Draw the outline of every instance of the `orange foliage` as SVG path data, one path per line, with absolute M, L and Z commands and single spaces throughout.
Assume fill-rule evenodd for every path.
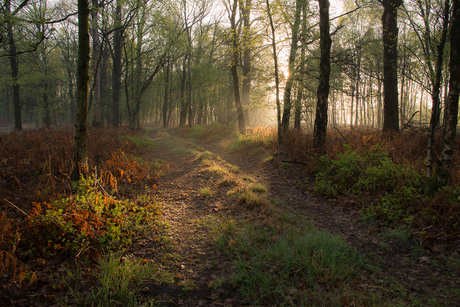
M 32 237 L 44 230 L 45 223 L 37 223 L 37 218 L 45 214 L 53 201 L 71 195 L 72 189 L 70 174 L 72 169 L 73 149 L 73 131 L 69 129 L 39 129 L 20 132 L 0 133 L 0 277 L 4 271 L 14 279 L 21 281 L 26 271 L 22 263 L 16 256 L 19 240 L 40 243 Z M 155 168 L 135 160 L 133 156 L 142 157 L 151 154 L 151 149 L 146 150 L 128 138 L 121 138 L 121 136 L 135 136 L 137 132 L 130 129 L 97 128 L 89 131 L 88 147 L 89 169 L 98 179 L 97 183 L 103 191 L 116 191 L 119 184 L 144 185 L 154 186 L 157 177 Z M 79 232 L 83 232 L 91 240 L 96 240 L 103 232 L 104 217 L 93 213 L 77 205 L 72 196 L 70 196 L 67 209 L 61 216 Z M 102 201 L 109 206 L 112 198 L 108 197 Z M 57 226 L 54 230 L 47 229 L 46 231 L 64 231 Z M 52 248 L 64 248 L 58 244 Z M 11 243 L 17 239 L 18 243 Z

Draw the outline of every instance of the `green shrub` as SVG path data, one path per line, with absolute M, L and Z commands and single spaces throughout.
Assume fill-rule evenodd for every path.
M 139 198 L 135 201 L 123 200 L 117 200 L 98 188 L 97 180 L 92 176 L 88 178 L 82 178 L 77 184 L 77 191 L 76 195 L 53 202 L 43 207 L 39 206 L 35 208 L 36 216 L 32 222 L 36 227 L 36 233 L 43 244 L 43 251 L 49 251 L 62 249 L 74 252 L 78 252 L 91 246 L 95 248 L 113 249 L 131 243 L 133 238 L 146 232 L 158 228 L 160 206 L 155 200 L 148 197 Z
M 380 217 L 391 220 L 398 219 L 406 215 L 407 209 L 414 200 L 420 197 L 420 192 L 423 185 L 423 176 L 409 165 L 396 165 L 389 156 L 387 151 L 379 145 L 377 145 L 367 151 L 360 152 L 356 151 L 352 151 L 350 147 L 346 145 L 346 152 L 342 154 L 338 154 L 336 160 L 331 160 L 325 156 L 321 157 L 317 166 L 316 185 L 312 188 L 316 193 L 332 197 L 345 194 L 359 195 L 369 195 L 374 197 L 378 200 L 377 204 L 366 209 L 364 213 L 366 219 L 372 219 Z

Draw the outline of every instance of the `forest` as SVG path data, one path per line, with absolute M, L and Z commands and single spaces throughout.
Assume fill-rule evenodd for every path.
M 0 13 L 0 284 L 0 304 L 15 306 L 244 306 L 372 306 L 376 305 L 451 306 L 460 300 L 460 231 L 460 158 L 457 133 L 460 74 L 460 0 L 435 0 L 218 0 L 3 0 Z

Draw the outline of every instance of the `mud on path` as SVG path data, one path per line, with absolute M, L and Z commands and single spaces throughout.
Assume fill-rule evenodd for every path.
M 362 274 L 360 288 L 372 291 L 378 291 L 388 298 L 403 301 L 410 297 L 412 302 L 420 300 L 426 303 L 426 296 L 430 297 L 434 305 L 449 306 L 458 299 L 460 280 L 452 275 L 445 266 L 440 265 L 442 256 L 441 250 L 422 249 L 422 243 L 415 235 L 404 241 L 384 235 L 385 225 L 360 223 L 360 205 L 346 199 L 330 200 L 321 199 L 311 194 L 307 188 L 312 179 L 308 179 L 305 171 L 308 165 L 282 162 L 290 159 L 281 150 L 265 153 L 274 157 L 270 162 L 262 162 L 262 155 L 252 156 L 224 151 L 218 143 L 195 140 L 191 141 L 233 165 L 238 166 L 242 174 L 248 174 L 267 187 L 274 202 L 281 208 L 301 217 L 306 217 L 314 223 L 316 227 L 341 235 L 358 250 L 369 258 L 373 269 Z M 231 200 L 225 196 L 225 190 L 216 192 L 210 199 L 200 195 L 199 189 L 206 186 L 201 174 L 203 167 L 201 161 L 186 154 L 174 154 L 171 148 L 158 146 L 155 150 L 157 158 L 166 161 L 169 165 L 169 171 L 159 179 L 157 197 L 166 203 L 165 218 L 170 221 L 173 252 L 179 255 L 177 263 L 177 281 L 184 286 L 178 287 L 165 284 L 147 287 L 144 294 L 149 297 L 155 296 L 167 305 L 169 301 L 180 306 L 235 306 L 248 305 L 228 283 L 229 277 L 232 273 L 232 262 L 218 250 L 213 232 L 199 224 L 211 214 L 218 213 L 225 215 L 230 211 Z M 149 132 L 149 138 L 155 140 L 162 136 L 158 130 Z M 173 129 L 166 132 L 184 141 Z M 224 279 L 228 282 L 213 288 Z

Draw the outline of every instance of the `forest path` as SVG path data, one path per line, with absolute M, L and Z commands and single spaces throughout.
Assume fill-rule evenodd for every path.
M 188 154 L 186 150 L 195 150 L 198 146 L 227 162 L 238 167 L 242 176 L 248 174 L 267 187 L 271 197 L 278 207 L 299 216 L 299 221 L 310 220 L 319 228 L 341 235 L 360 252 L 368 256 L 371 264 L 377 269 L 362 274 L 360 287 L 378 289 L 389 296 L 403 299 L 408 296 L 416 298 L 430 296 L 437 303 L 442 302 L 446 296 L 453 298 L 448 289 L 458 289 L 460 285 L 458 280 L 452 279 L 444 267 L 431 265 L 437 260 L 430 252 L 419 255 L 415 253 L 418 244 L 416 240 L 402 240 L 388 234 L 386 225 L 361 223 L 358 205 L 345 197 L 335 200 L 324 200 L 313 195 L 306 189 L 309 183 L 305 165 L 282 162 L 289 159 L 282 151 L 267 153 L 274 158 L 269 162 L 263 162 L 264 155 L 251 155 L 226 152 L 217 142 L 182 138 L 175 129 L 155 129 L 147 133 L 148 137 L 159 144 L 155 149 L 155 156 L 169 164 L 169 171 L 159 179 L 157 197 L 166 203 L 165 218 L 169 220 L 171 225 L 170 236 L 176 253 L 180 255 L 178 280 L 191 291 L 163 288 L 156 285 L 152 294 L 166 293 L 163 301 L 174 299 L 176 304 L 182 306 L 239 306 L 243 304 L 240 296 L 228 285 L 218 288 L 209 287 L 230 276 L 233 270 L 231 260 L 220 252 L 216 245 L 215 238 L 208 227 L 202 227 L 202 222 L 208 219 L 215 213 L 227 214 L 232 202 L 226 195 L 226 190 L 216 190 L 213 197 L 207 198 L 200 194 L 200 188 L 206 187 L 206 181 L 202 180 L 204 167 L 201 160 Z M 169 143 L 173 138 L 175 143 Z
M 163 210 L 164 218 L 169 224 L 169 230 L 168 235 L 170 240 L 167 255 L 174 264 L 174 284 L 166 283 L 149 285 L 142 294 L 149 298 L 155 297 L 162 305 L 167 306 L 175 305 L 180 306 L 239 306 L 239 296 L 231 289 L 229 284 L 220 284 L 232 273 L 232 265 L 230 259 L 221 253 L 216 246 L 215 237 L 211 230 L 203 225 L 209 225 L 212 213 L 216 213 L 220 210 L 224 210 L 226 198 L 218 195 L 212 198 L 206 198 L 198 192 L 204 185 L 201 180 L 203 167 L 202 162 L 189 152 L 191 148 L 190 143 L 183 139 L 170 137 L 166 131 L 156 129 L 147 133 L 146 138 L 156 144 L 154 151 L 155 158 L 169 165 L 164 173 L 158 180 L 156 197 L 164 206 Z

